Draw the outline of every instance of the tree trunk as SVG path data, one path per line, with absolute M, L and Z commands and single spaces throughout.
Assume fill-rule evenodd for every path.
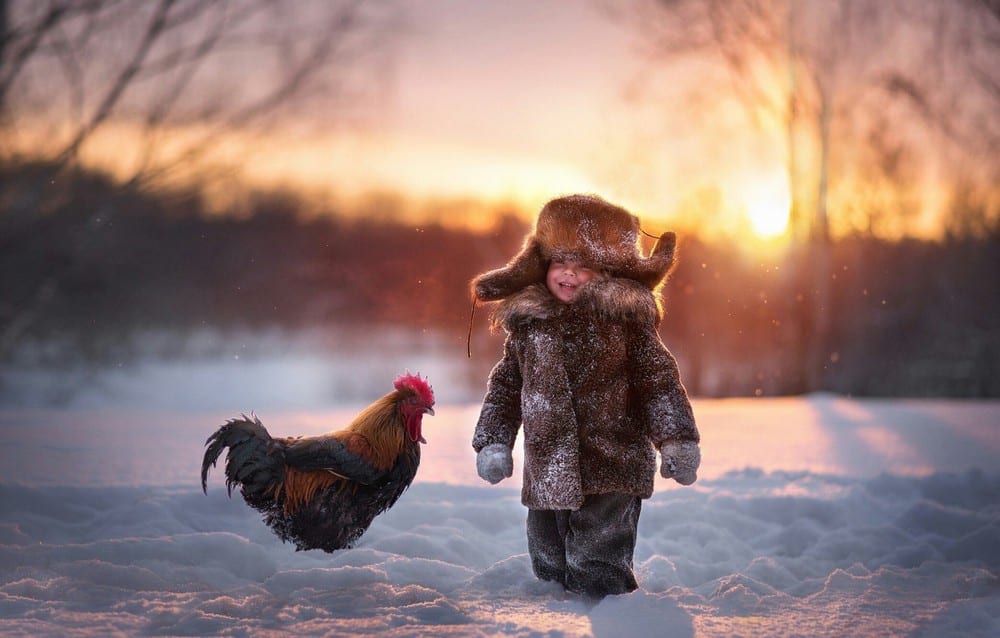
M 788 225 L 793 241 L 798 240 L 802 225 L 799 194 L 797 187 L 798 182 L 796 169 L 798 156 L 796 147 L 795 132 L 797 127 L 798 113 L 797 99 L 798 91 L 798 83 L 796 67 L 798 56 L 796 49 L 794 36 L 795 32 L 795 2 L 789 4 L 787 30 L 787 60 L 788 86 L 786 120 L 787 173 L 789 193 L 789 216 Z
M 803 214 L 799 172 L 798 165 L 799 161 L 797 131 L 799 123 L 799 85 L 796 66 L 800 56 L 795 43 L 796 23 L 795 2 L 790 2 L 788 9 L 788 20 L 786 32 L 788 85 L 786 120 L 787 173 L 790 203 L 788 224 L 791 237 L 789 259 L 794 266 L 789 269 L 791 292 L 796 300 L 793 319 L 790 323 L 791 333 L 790 351 L 787 365 L 791 375 L 785 379 L 783 391 L 792 394 L 801 394 L 810 391 L 810 372 L 811 362 L 809 349 L 813 333 L 814 309 L 813 297 L 810 293 L 814 277 L 812 271 L 809 218 Z
M 0 0 L 0 71 L 4 68 L 7 40 L 8 42 L 9 16 L 8 14 L 9 10 L 8 0 Z M 2 127 L 4 115 L 6 111 L 5 105 L 6 103 L 4 92 L 0 89 L 0 127 Z
M 811 391 L 823 390 L 829 363 L 829 337 L 832 313 L 831 249 L 827 205 L 829 170 L 830 128 L 832 111 L 828 92 L 822 86 L 819 91 L 820 97 L 819 132 L 820 158 L 816 216 L 810 234 L 810 243 L 812 302 L 812 330 L 808 337 L 808 370 L 807 385 Z

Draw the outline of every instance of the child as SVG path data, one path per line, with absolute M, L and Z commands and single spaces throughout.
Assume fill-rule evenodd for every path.
M 477 276 L 472 285 L 479 301 L 500 301 L 492 320 L 507 332 L 503 358 L 492 371 L 473 440 L 479 476 L 493 484 L 513 474 L 511 451 L 520 425 L 524 426 L 524 470 L 522 503 L 528 507 L 527 536 L 532 568 L 539 579 L 561 582 L 566 589 L 594 598 L 636 590 L 632 564 L 641 499 L 652 496 L 656 464 L 654 448 L 661 452 L 661 474 L 686 486 L 694 482 L 700 461 L 699 434 L 675 361 L 655 332 L 662 315 L 656 290 L 673 265 L 674 233 L 665 233 L 647 259 L 638 248 L 638 218 L 594 196 L 575 195 L 551 200 L 540 212 L 533 234 L 528 236 L 520 253 L 505 267 Z

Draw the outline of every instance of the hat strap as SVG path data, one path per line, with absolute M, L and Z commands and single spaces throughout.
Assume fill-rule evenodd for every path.
M 651 234 L 647 232 L 642 228 L 641 223 L 637 223 L 638 230 L 643 234 L 650 238 L 659 239 L 659 236 Z
M 478 299 L 477 295 L 473 295 L 467 339 L 467 356 L 470 360 L 472 358 L 471 347 L 471 338 L 473 329 L 473 325 L 476 307 Z

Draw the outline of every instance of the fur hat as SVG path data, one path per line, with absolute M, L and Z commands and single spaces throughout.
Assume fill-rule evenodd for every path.
M 659 239 L 648 257 L 643 257 L 639 245 L 639 220 L 624 209 L 591 195 L 572 195 L 554 199 L 546 204 L 539 214 L 533 233 L 526 237 L 521 250 L 506 266 L 477 276 L 472 283 L 474 296 L 480 301 L 493 301 L 505 298 L 529 285 L 545 280 L 549 262 L 554 259 L 575 259 L 607 272 L 611 276 L 636 280 L 653 290 L 664 280 L 673 266 L 676 238 L 673 232 L 666 232 Z

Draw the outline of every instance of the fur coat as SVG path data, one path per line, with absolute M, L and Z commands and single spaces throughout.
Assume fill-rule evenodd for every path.
M 550 294 L 543 283 L 533 283 L 502 299 L 493 318 L 507 333 L 503 357 L 492 371 L 472 445 L 477 452 L 494 443 L 512 448 L 523 423 L 524 449 L 523 504 L 532 509 L 578 509 L 585 495 L 615 492 L 647 498 L 652 495 L 656 468 L 655 451 L 668 443 L 698 443 L 699 437 L 692 410 L 674 359 L 658 337 L 659 307 L 650 286 L 634 279 L 614 277 L 595 278 L 582 286 L 573 304 L 564 304 Z

